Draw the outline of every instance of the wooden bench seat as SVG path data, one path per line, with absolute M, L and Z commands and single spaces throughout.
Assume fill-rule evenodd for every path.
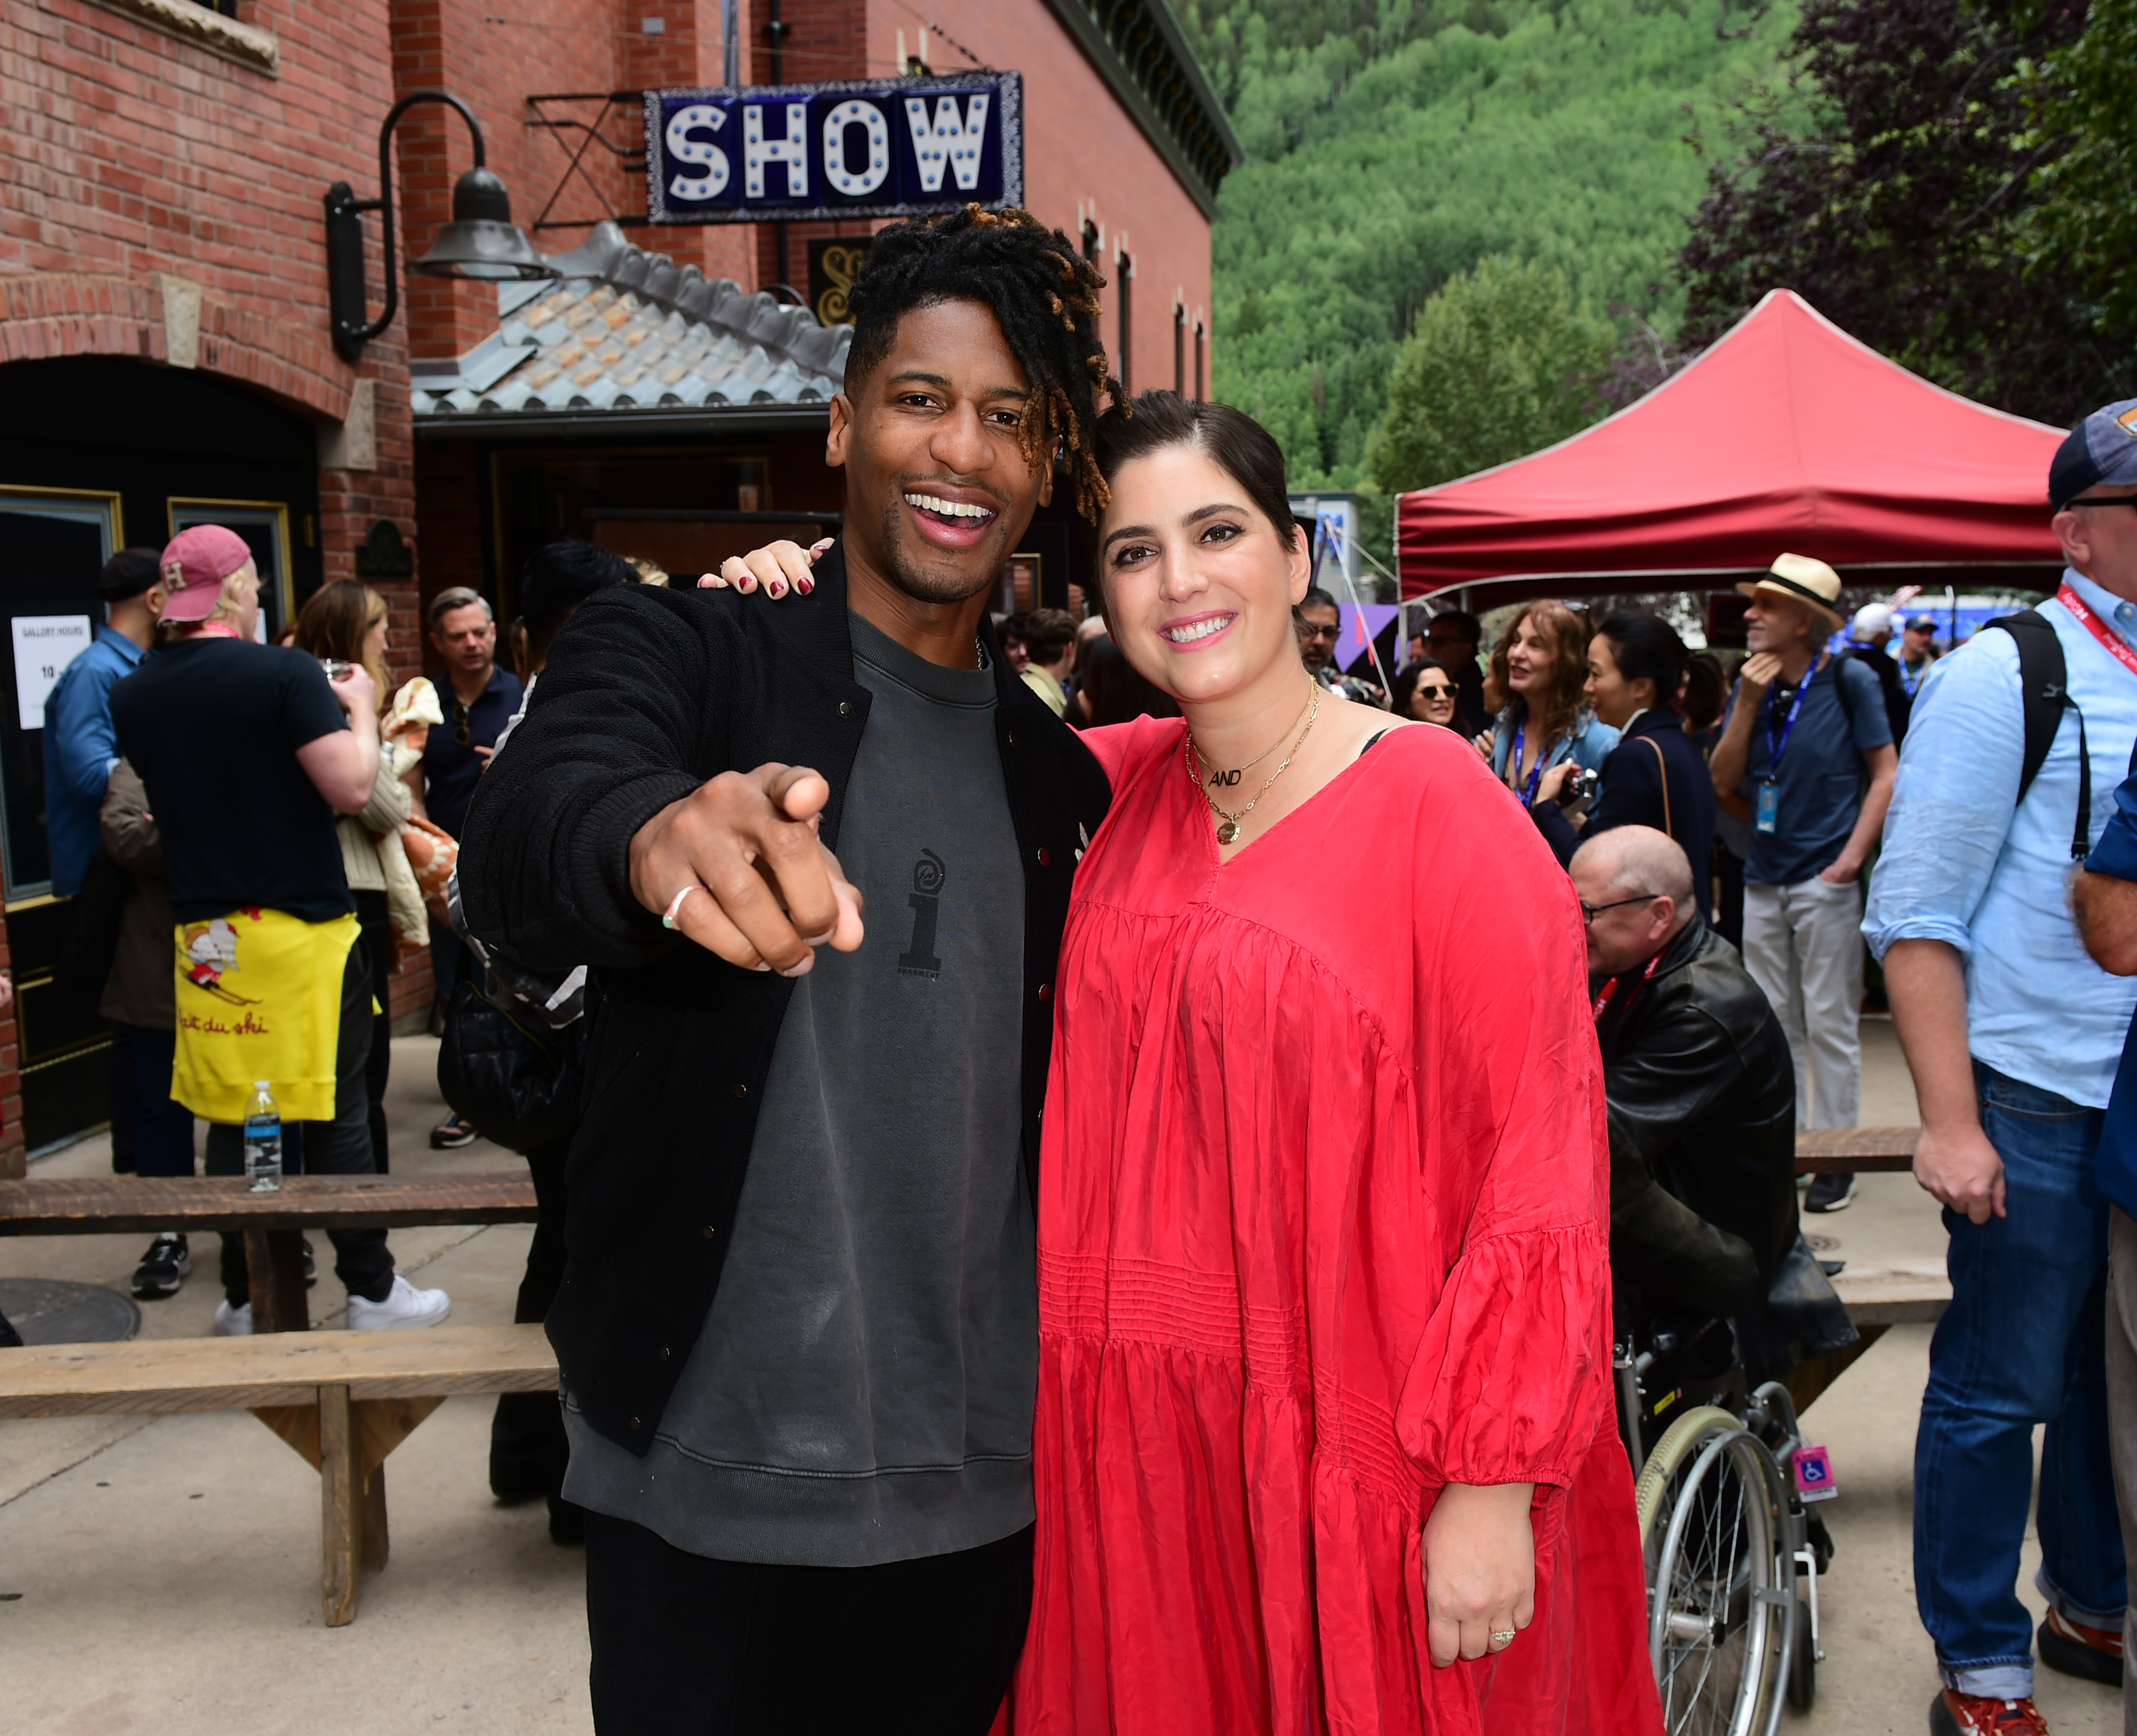
M 1918 1127 L 1799 1129 L 1796 1136 L 1796 1174 L 1911 1171 Z
M 248 1409 L 321 1472 L 324 1621 L 331 1627 L 354 1620 L 360 1573 L 383 1568 L 389 1553 L 383 1460 L 447 1396 L 556 1390 L 557 1364 L 540 1325 L 445 1326 L 418 1331 L 283 1333 L 258 1337 L 0 1348 L 0 1418 L 152 1414 Z
M 245 1237 L 256 1334 L 306 1330 L 310 1324 L 302 1269 L 302 1232 L 305 1230 L 533 1222 L 538 1212 L 529 1172 L 521 1169 L 431 1176 L 290 1176 L 274 1192 L 252 1192 L 241 1177 L 168 1178 L 109 1177 L 0 1180 L 0 1235 L 236 1232 Z

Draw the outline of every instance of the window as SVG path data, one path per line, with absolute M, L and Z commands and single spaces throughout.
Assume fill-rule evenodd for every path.
M 1198 318 L 1194 325 L 1194 397 L 1196 401 L 1202 401 L 1205 396 L 1205 336 L 1204 322 Z
M 1132 394 L 1131 307 L 1132 295 L 1132 261 L 1125 249 L 1115 256 L 1115 285 L 1118 300 L 1117 373 L 1124 394 Z
M 278 502 L 173 498 L 168 502 L 170 535 L 204 523 L 220 524 L 237 534 L 252 552 L 260 583 L 260 637 L 269 643 L 295 617 L 288 506 Z
M 1185 369 L 1185 333 L 1187 314 L 1184 305 L 1176 300 L 1173 313 L 1173 347 L 1174 390 L 1183 397 L 1186 395 L 1187 385 Z

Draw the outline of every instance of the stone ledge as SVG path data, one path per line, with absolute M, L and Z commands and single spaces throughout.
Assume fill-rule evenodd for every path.
M 279 44 L 273 33 L 231 18 L 195 0 L 92 0 L 94 3 L 270 76 L 279 76 Z

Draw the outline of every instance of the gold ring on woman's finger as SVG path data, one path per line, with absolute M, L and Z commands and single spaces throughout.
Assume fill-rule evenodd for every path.
M 673 930 L 679 927 L 678 919 L 681 906 L 690 891 L 704 890 L 699 883 L 693 882 L 684 885 L 674 896 L 661 919 L 664 929 Z
M 1512 1630 L 1492 1631 L 1489 1636 L 1490 1649 L 1494 1651 L 1502 1651 L 1513 1641 L 1516 1636 L 1516 1631 Z

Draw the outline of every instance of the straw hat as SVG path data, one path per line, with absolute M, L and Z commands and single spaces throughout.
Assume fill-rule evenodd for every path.
M 1844 624 L 1837 604 L 1842 588 L 1840 577 L 1831 566 L 1812 558 L 1783 553 L 1774 560 L 1768 573 L 1759 580 L 1738 584 L 1737 590 L 1748 597 L 1765 593 L 1806 603 L 1824 617 L 1836 630 Z

